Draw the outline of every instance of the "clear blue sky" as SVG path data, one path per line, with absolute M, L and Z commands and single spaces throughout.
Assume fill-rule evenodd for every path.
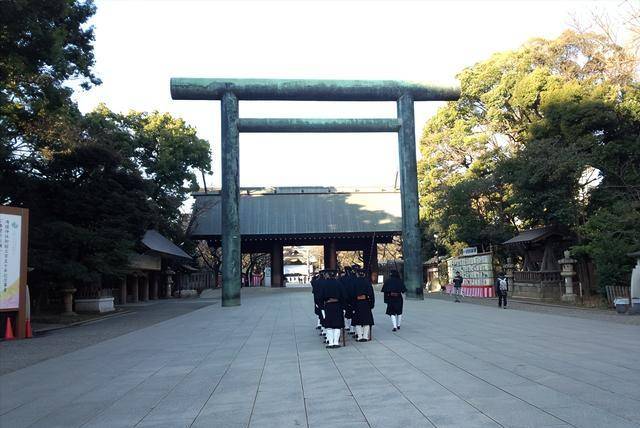
M 91 23 L 95 26 L 96 73 L 104 83 L 88 92 L 78 91 L 75 96 L 82 111 L 92 110 L 100 101 L 115 111 L 142 110 L 167 111 L 182 118 L 198 129 L 199 136 L 208 140 L 213 148 L 213 177 L 208 178 L 208 185 L 219 185 L 220 115 L 218 102 L 171 101 L 169 91 L 169 77 L 222 77 L 362 79 L 395 79 L 452 83 L 460 70 L 490 56 L 492 52 L 514 49 L 532 37 L 554 38 L 571 25 L 571 14 L 584 15 L 595 9 L 614 14 L 622 2 L 548 1 L 447 2 L 415 1 L 231 1 L 113 1 L 97 1 L 98 11 Z M 374 186 L 392 186 L 397 168 L 397 137 L 393 134 L 247 134 L 241 136 L 241 186 L 297 185 Z M 240 102 L 240 117 L 395 117 L 395 103 Z M 419 140 L 424 122 L 438 109 L 439 103 L 416 103 L 416 135 Z

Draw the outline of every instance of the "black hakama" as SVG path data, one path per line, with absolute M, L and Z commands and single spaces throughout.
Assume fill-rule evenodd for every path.
M 374 325 L 374 321 L 372 311 L 375 305 L 375 295 L 372 286 L 368 280 L 359 276 L 355 281 L 354 286 L 354 313 L 352 321 L 352 325 L 360 325 L 364 326 L 369 325 Z
M 371 309 L 371 304 L 369 300 L 357 300 L 354 305 L 354 312 L 352 320 L 352 323 L 354 326 L 359 325 L 374 325 L 374 321 Z
M 406 288 L 400 278 L 396 276 L 392 276 L 386 280 L 381 290 L 384 295 L 384 300 L 387 305 L 386 314 L 389 315 L 402 315 L 403 303 L 402 293 L 406 292 Z
M 389 315 L 401 315 L 403 308 L 403 299 L 401 295 L 397 296 L 389 296 L 386 301 L 387 305 L 386 314 Z
M 344 328 L 345 324 L 344 325 L 343 307 L 340 302 L 329 302 L 324 305 L 325 316 L 323 325 L 325 328 L 336 329 L 340 329 Z

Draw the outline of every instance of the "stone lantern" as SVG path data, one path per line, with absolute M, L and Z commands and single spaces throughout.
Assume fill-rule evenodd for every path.
M 166 294 L 165 298 L 170 298 L 172 297 L 172 293 L 171 293 L 173 281 L 173 276 L 175 273 L 171 268 L 167 268 L 164 273 L 167 277 L 166 278 Z
M 627 255 L 633 257 L 637 259 L 637 263 L 632 271 L 630 289 L 630 296 L 631 300 L 630 304 L 629 313 L 634 314 L 640 314 L 640 251 L 636 251 Z
M 558 261 L 561 267 L 561 275 L 564 279 L 565 283 L 565 294 L 562 295 L 562 302 L 575 303 L 576 299 L 573 288 L 573 276 L 575 275 L 574 266 L 577 262 L 577 260 L 571 258 L 569 250 L 564 250 L 564 257 Z
M 64 307 L 65 309 L 62 315 L 67 316 L 73 316 L 77 314 L 73 310 L 73 295 L 78 290 L 72 286 L 74 285 L 69 284 L 65 284 L 60 291 L 63 296 Z

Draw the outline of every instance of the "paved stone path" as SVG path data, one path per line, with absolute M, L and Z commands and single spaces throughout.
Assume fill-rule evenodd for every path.
M 533 301 L 528 301 L 510 298 L 507 303 L 511 309 L 542 313 L 546 313 L 554 315 L 568 316 L 587 319 L 612 322 L 621 324 L 634 325 L 640 326 L 640 316 L 625 314 L 618 314 L 614 309 L 589 308 L 559 304 L 540 303 Z M 477 304 L 496 307 L 498 304 L 498 298 L 486 298 L 464 297 L 464 303 Z M 440 293 L 427 293 L 424 298 L 445 300 L 450 301 L 454 300 L 454 296 Z
M 406 301 L 403 329 L 393 334 L 381 303 L 376 307 L 374 341 L 366 343 L 349 342 L 345 348 L 325 350 L 314 327 L 310 292 L 306 290 L 243 289 L 243 306 L 227 309 L 214 305 L 45 361 L 0 377 L 0 427 L 76 427 L 296 427 L 492 427 L 639 427 L 640 415 L 640 327 L 437 300 Z
M 0 343 L 0 375 L 8 373 L 34 364 L 40 361 L 59 356 L 160 322 L 192 311 L 211 304 L 220 304 L 216 299 L 173 299 L 144 302 L 117 307 L 124 311 L 110 315 L 106 318 L 93 320 L 85 324 L 67 327 L 62 329 L 43 333 L 36 333 L 36 340 L 20 340 Z

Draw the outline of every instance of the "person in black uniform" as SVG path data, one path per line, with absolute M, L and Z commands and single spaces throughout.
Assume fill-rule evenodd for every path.
M 403 302 L 402 293 L 406 293 L 406 288 L 397 270 L 391 270 L 389 278 L 385 280 L 381 290 L 384 294 L 384 301 L 387 305 L 386 314 L 390 315 L 393 326 L 392 332 L 400 329 L 403 307 Z
M 311 280 L 312 291 L 314 299 L 314 312 L 317 318 L 317 322 L 316 329 L 321 330 L 321 311 L 319 305 L 319 285 L 318 285 L 320 278 L 320 274 L 314 274 Z
M 367 342 L 370 338 L 371 325 L 374 325 L 374 321 L 372 311 L 375 305 L 375 297 L 373 288 L 370 281 L 367 278 L 367 270 L 358 269 L 357 276 L 354 282 L 354 292 L 355 296 L 354 305 L 353 324 L 355 325 L 357 341 L 362 342 Z
M 351 332 L 353 329 L 352 321 L 353 311 L 354 290 L 355 280 L 356 279 L 354 270 L 349 266 L 344 267 L 344 275 L 340 279 L 340 283 L 343 290 L 343 294 L 345 299 L 344 304 L 344 308 L 345 328 Z
M 328 278 L 323 282 L 321 292 L 321 309 L 324 320 L 324 325 L 326 329 L 326 335 L 328 342 L 327 348 L 335 348 L 340 347 L 339 342 L 341 332 L 344 327 L 344 319 L 343 308 L 345 299 L 342 288 L 337 279 L 335 271 L 328 271 Z
M 323 340 L 325 344 L 328 344 L 327 330 L 325 313 L 323 309 L 323 297 L 322 292 L 326 285 L 329 275 L 326 270 L 320 271 L 319 279 L 316 282 L 316 293 L 313 300 L 317 303 L 318 307 L 319 314 L 321 326 L 321 330 L 320 335 L 323 336 Z

